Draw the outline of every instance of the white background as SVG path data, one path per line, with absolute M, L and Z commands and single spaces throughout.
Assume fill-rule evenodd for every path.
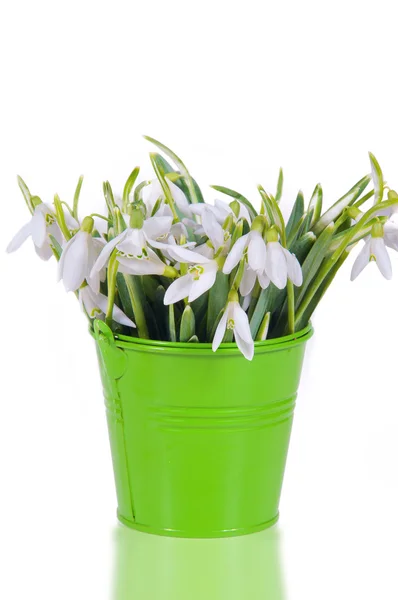
M 372 264 L 353 285 L 349 280 L 352 256 L 323 301 L 313 321 L 317 333 L 308 346 L 283 492 L 280 525 L 268 532 L 225 542 L 186 542 L 127 532 L 116 524 L 113 482 L 102 398 L 93 344 L 74 297 L 57 284 L 55 262 L 41 263 L 28 242 L 16 255 L 1 254 L 1 395 L 0 446 L 2 491 L 0 496 L 1 598 L 12 600 L 25 598 L 95 600 L 202 598 L 270 598 L 274 600 L 397 599 L 398 473 L 397 341 L 398 255 L 394 255 L 395 281 L 385 282 Z M 81 206 L 102 208 L 101 182 L 108 178 L 117 191 L 135 164 L 148 166 L 146 134 L 157 137 L 180 154 L 211 200 L 214 196 L 206 184 L 227 185 L 255 198 L 255 183 L 274 190 L 279 165 L 284 165 L 286 181 L 284 207 L 289 206 L 301 185 L 307 199 L 317 181 L 323 184 L 326 203 L 332 203 L 368 171 L 367 149 L 374 151 L 389 183 L 398 187 L 397 98 L 397 43 L 393 1 L 275 2 L 198 1 L 129 2 L 16 0 L 2 4 L 0 46 L 2 92 L 0 98 L 1 248 L 29 217 L 14 176 L 21 173 L 34 193 L 50 202 L 55 191 L 70 202 L 78 176 L 85 173 Z M 279 579 L 284 590 L 269 592 L 272 578 Z

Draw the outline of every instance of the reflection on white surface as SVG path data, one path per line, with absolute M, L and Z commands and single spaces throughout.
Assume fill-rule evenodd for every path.
M 279 543 L 280 533 L 277 526 L 259 533 L 234 538 L 212 539 L 189 539 L 162 537 L 131 530 L 121 525 L 114 530 L 115 547 L 113 592 L 111 600 L 243 600 L 287 600 L 284 590 L 283 569 L 281 564 Z

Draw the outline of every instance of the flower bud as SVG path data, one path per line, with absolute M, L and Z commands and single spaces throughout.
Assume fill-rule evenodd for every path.
M 91 234 L 93 230 L 94 226 L 94 219 L 91 217 L 89 216 L 84 218 L 80 228 L 80 230 L 88 233 Z
M 229 205 L 233 212 L 236 218 L 239 218 L 240 210 L 240 204 L 237 200 L 233 200 Z

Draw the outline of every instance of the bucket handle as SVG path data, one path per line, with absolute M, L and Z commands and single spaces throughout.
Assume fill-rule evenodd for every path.
M 95 338 L 98 343 L 107 370 L 112 378 L 116 380 L 120 379 L 124 374 L 127 364 L 127 360 L 124 351 L 116 346 L 114 335 L 110 328 L 104 321 L 95 318 L 94 323 L 94 334 Z

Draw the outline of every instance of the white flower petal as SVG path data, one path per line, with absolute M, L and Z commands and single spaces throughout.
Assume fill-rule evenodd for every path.
M 88 264 L 89 252 L 87 239 L 89 235 L 87 232 L 79 231 L 66 245 L 63 252 L 64 258 L 63 262 L 60 261 L 60 270 L 59 272 L 62 277 L 66 291 L 74 291 L 78 289 L 88 275 Z
M 219 347 L 224 337 L 226 330 L 227 323 L 228 317 L 228 308 L 227 306 L 217 326 L 213 340 L 212 345 L 212 350 L 215 352 Z
M 245 266 L 242 278 L 239 289 L 242 295 L 246 296 L 250 294 L 255 284 L 256 278 L 256 272 L 251 269 L 249 265 L 245 265 Z
M 241 337 L 236 329 L 234 331 L 235 340 L 237 344 L 238 347 L 246 359 L 250 361 L 253 359 L 254 353 L 254 343 L 252 339 L 249 343 Z
M 190 292 L 188 298 L 189 302 L 193 302 L 195 300 L 211 288 L 214 284 L 216 279 L 217 271 L 217 265 L 215 269 L 210 269 L 206 271 L 197 279 L 193 281 Z
M 145 234 L 148 240 L 156 240 L 160 237 L 167 235 L 170 231 L 172 224 L 172 217 L 164 216 L 164 217 L 157 216 L 148 218 L 144 221 L 143 228 Z
M 241 259 L 244 251 L 249 240 L 249 234 L 240 237 L 235 243 L 228 255 L 224 265 L 223 272 L 228 275 L 238 263 Z
M 211 260 L 202 255 L 187 249 L 180 246 L 174 245 L 176 246 L 170 246 L 167 248 L 170 255 L 175 260 L 181 262 L 197 264 L 204 264 L 209 262 Z
M 214 257 L 214 250 L 206 243 L 199 245 L 195 248 L 195 252 L 209 259 L 213 259 Z
M 107 263 L 112 253 L 116 246 L 124 240 L 128 234 L 129 230 L 127 229 L 117 236 L 112 240 L 105 245 L 98 257 L 91 271 L 90 276 L 94 275 L 96 271 L 97 272 L 101 271 L 102 269 Z
M 239 202 L 240 206 L 239 218 L 241 219 L 242 218 L 246 219 L 249 224 L 251 223 L 251 220 L 249 212 L 247 208 L 243 203 Z
M 281 289 L 285 288 L 287 283 L 287 265 L 285 256 L 282 247 L 279 242 L 268 242 L 267 247 L 266 265 L 265 270 L 267 275 L 275 286 Z
M 26 241 L 29 236 L 31 236 L 31 226 L 32 222 L 31 220 L 23 226 L 16 234 L 8 245 L 6 249 L 7 253 L 11 253 L 15 251 L 20 248 L 22 244 Z
M 44 243 L 42 247 L 35 246 L 35 250 L 37 255 L 43 260 L 46 261 L 50 259 L 53 255 L 53 252 L 51 247 L 50 244 L 46 242 L 47 243 Z
M 248 343 L 252 343 L 253 342 L 249 323 L 248 316 L 242 308 L 238 302 L 231 303 L 232 307 L 232 317 L 234 321 L 234 329 L 239 335 L 242 339 Z
M 295 286 L 300 287 L 303 282 L 303 278 L 301 266 L 298 260 L 295 255 L 290 253 L 287 249 L 283 248 L 283 251 L 286 259 L 287 265 L 288 278 L 292 281 Z
M 44 213 L 36 208 L 31 221 L 31 233 L 33 241 L 36 246 L 41 247 L 45 243 L 46 239 L 46 222 Z
M 359 253 L 353 265 L 351 273 L 351 281 L 355 280 L 362 271 L 370 261 L 370 256 L 371 238 L 369 238 Z
M 251 302 L 252 294 L 248 294 L 248 295 L 243 297 L 242 308 L 245 312 L 247 311 L 249 307 Z
M 125 273 L 136 275 L 163 275 L 166 266 L 153 251 L 148 250 L 148 257 L 139 259 L 135 258 L 130 258 L 118 256 L 118 262 L 120 266 L 119 271 Z
M 382 275 L 387 279 L 392 279 L 392 267 L 390 258 L 383 239 L 384 238 L 378 237 L 376 238 L 372 238 L 371 243 L 371 254 L 375 257 L 377 265 Z
M 217 250 L 224 245 L 224 231 L 212 212 L 209 210 L 205 210 L 202 215 L 202 223 L 205 233 L 212 243 L 216 251 Z
M 170 285 L 166 291 L 164 298 L 164 304 L 167 305 L 173 304 L 189 296 L 193 282 L 193 279 L 191 275 L 187 274 L 177 279 Z
M 263 270 L 265 266 L 266 254 L 266 245 L 261 235 L 258 231 L 252 231 L 250 234 L 250 240 L 248 244 L 248 262 L 250 266 L 254 271 L 258 271 Z
M 172 182 L 166 177 L 166 181 L 170 189 L 173 198 L 177 207 L 182 214 L 187 217 L 191 217 L 192 215 L 191 206 L 188 200 L 183 192 L 177 185 Z
M 95 308 L 99 308 L 105 315 L 108 307 L 108 297 L 100 293 L 95 294 L 89 287 L 85 287 L 83 291 L 85 291 L 86 295 L 90 302 L 92 307 L 93 317 L 95 317 Z M 126 326 L 135 327 L 135 325 L 124 313 L 120 308 L 115 305 L 114 304 L 112 312 L 112 316 L 113 320 L 121 324 Z
M 265 271 L 264 271 L 257 273 L 258 279 L 258 280 L 262 289 L 267 289 L 270 283 L 270 280 Z

